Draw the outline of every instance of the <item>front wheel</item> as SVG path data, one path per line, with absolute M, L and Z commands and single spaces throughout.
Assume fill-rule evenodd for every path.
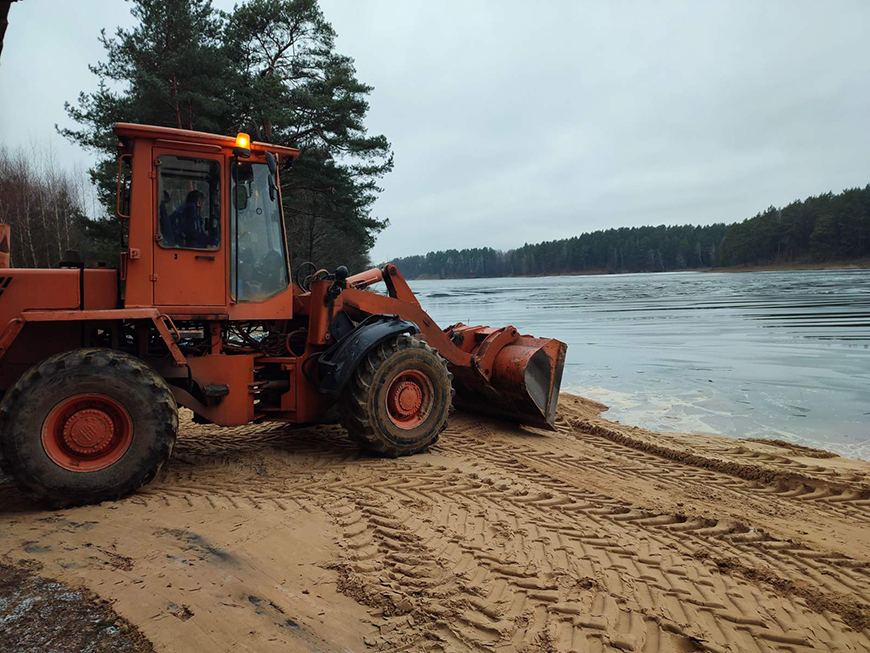
M 52 356 L 27 371 L 7 393 L 0 404 L 0 467 L 27 495 L 53 506 L 77 505 L 115 499 L 132 492 L 151 480 L 171 454 L 178 426 L 177 405 L 171 390 L 160 375 L 140 360 L 123 352 L 107 349 L 79 349 Z
M 395 457 L 417 453 L 432 445 L 446 426 L 452 399 L 451 376 L 444 361 L 436 351 L 417 338 L 403 334 L 376 347 L 362 361 L 341 396 L 338 404 L 342 423 L 351 436 L 371 452 L 388 457 Z

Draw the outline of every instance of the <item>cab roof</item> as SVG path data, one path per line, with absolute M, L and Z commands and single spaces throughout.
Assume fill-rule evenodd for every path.
M 222 149 L 232 150 L 235 144 L 234 137 L 182 129 L 130 123 L 116 123 L 113 130 L 117 136 L 125 138 L 139 138 L 203 144 L 216 146 Z M 263 152 L 268 151 L 280 156 L 294 159 L 300 155 L 299 149 L 256 141 L 252 141 L 250 149 L 254 152 Z

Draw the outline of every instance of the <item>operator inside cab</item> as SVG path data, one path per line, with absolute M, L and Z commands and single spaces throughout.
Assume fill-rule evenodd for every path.
M 196 248 L 210 248 L 218 245 L 218 240 L 206 232 L 203 225 L 202 208 L 204 194 L 198 190 L 192 190 L 187 195 L 184 203 L 179 206 L 168 218 L 168 228 L 175 236 L 176 243 L 181 247 Z
M 201 250 L 216 250 L 220 248 L 221 228 L 221 167 L 218 160 L 189 157 L 179 155 L 161 154 L 157 159 L 160 200 L 159 205 L 159 245 L 164 248 L 175 248 Z

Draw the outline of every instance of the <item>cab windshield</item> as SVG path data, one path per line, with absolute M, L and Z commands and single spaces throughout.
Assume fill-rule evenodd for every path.
M 244 162 L 236 160 L 233 164 L 231 199 L 231 233 L 235 246 L 231 264 L 232 292 L 239 302 L 261 301 L 287 288 L 289 284 L 285 244 L 281 222 L 280 197 L 275 187 L 270 188 L 269 180 L 270 172 L 266 164 Z

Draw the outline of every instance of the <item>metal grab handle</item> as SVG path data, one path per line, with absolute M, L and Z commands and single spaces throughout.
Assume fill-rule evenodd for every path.
M 160 321 L 167 328 L 171 335 L 173 341 L 178 342 L 181 338 L 179 331 L 172 320 L 171 317 L 165 314 L 159 314 L 156 319 Z M 156 322 L 154 326 L 157 326 Z
M 195 258 L 198 259 L 208 260 L 212 261 L 216 260 L 214 255 L 196 255 Z

